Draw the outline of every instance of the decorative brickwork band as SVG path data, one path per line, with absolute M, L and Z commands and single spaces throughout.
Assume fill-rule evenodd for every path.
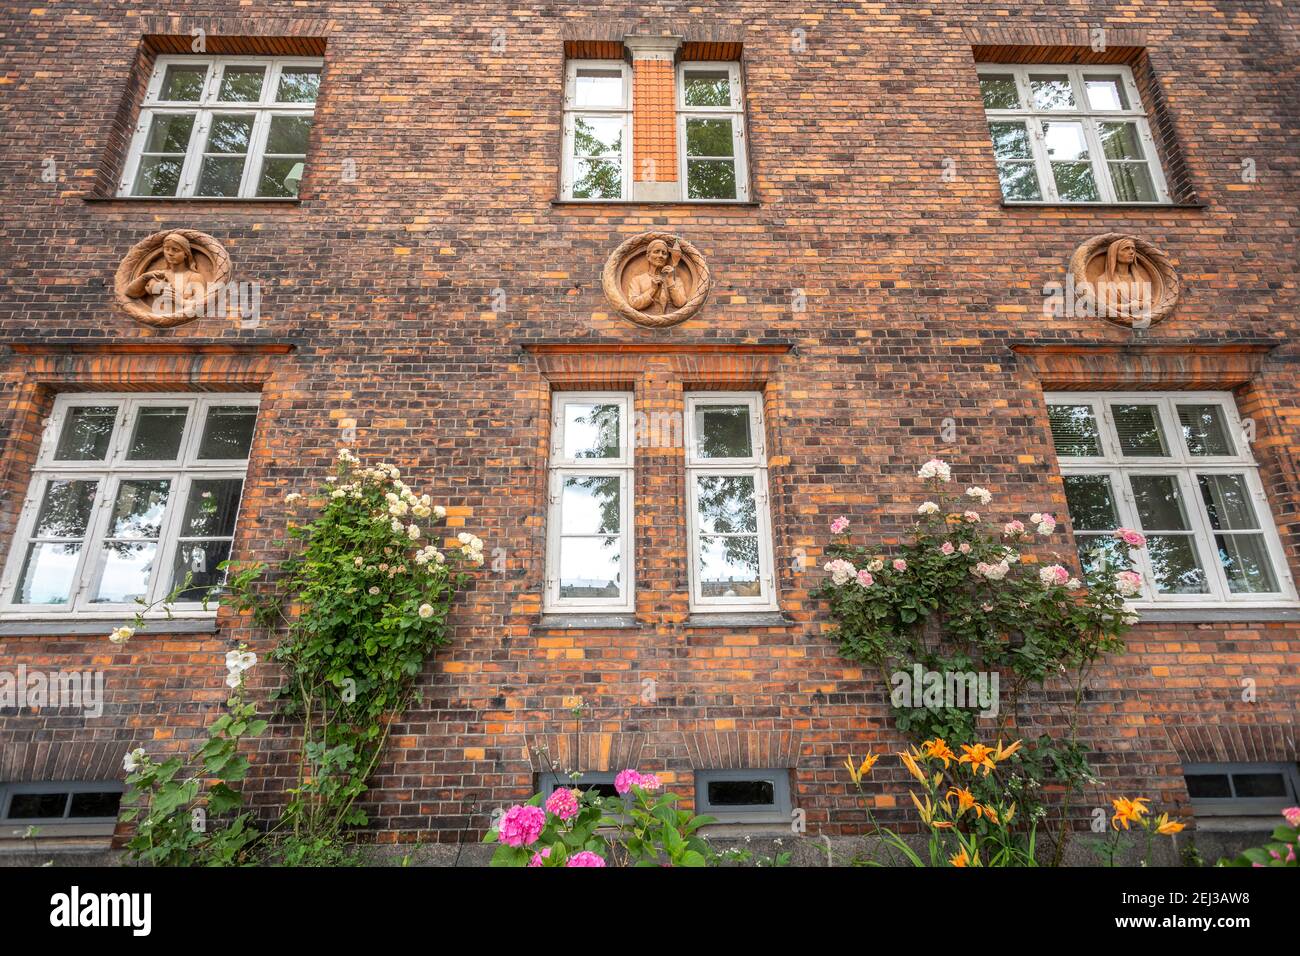
M 570 734 L 540 734 L 527 736 L 527 756 L 535 773 L 549 773 L 553 769 L 562 775 L 573 771 L 596 772 L 617 771 L 628 768 L 637 769 L 646 736 L 640 733 L 574 733 Z
M 798 764 L 802 739 L 800 733 L 785 731 L 755 732 L 731 731 L 709 731 L 683 734 L 692 769 L 754 769 L 793 768 Z

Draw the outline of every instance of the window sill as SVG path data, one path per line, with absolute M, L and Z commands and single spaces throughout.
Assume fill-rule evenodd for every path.
M 779 611 L 759 611 L 757 612 L 695 612 L 690 615 L 684 625 L 688 628 L 791 628 L 797 624 Z
M 1132 607 L 1131 611 L 1139 616 L 1139 625 L 1150 623 L 1179 623 L 1202 624 L 1241 622 L 1271 622 L 1300 621 L 1300 606 L 1262 608 L 1234 607 L 1197 608 L 1193 607 L 1177 608 L 1162 607 L 1158 608 Z
M 1000 206 L 1004 209 L 1068 208 L 1073 209 L 1120 210 L 1128 211 L 1140 209 L 1163 209 L 1202 210 L 1207 208 L 1205 203 L 1098 203 L 1076 202 L 1013 202 L 1001 201 Z
M 575 613 L 571 612 L 552 612 L 544 614 L 530 629 L 532 633 L 560 630 L 631 630 L 640 629 L 641 625 L 632 614 Z
M 40 636 L 44 637 L 98 635 L 107 638 L 108 633 L 132 617 L 129 613 L 108 619 L 64 618 L 50 618 L 0 619 L 0 636 Z M 161 634 L 215 633 L 218 629 L 216 617 L 212 615 L 201 617 L 182 617 L 178 615 L 169 620 L 164 618 L 146 620 L 147 627 L 150 632 Z
M 552 206 L 628 207 L 760 207 L 760 202 L 756 200 L 610 200 L 564 199 L 558 198 L 551 201 Z

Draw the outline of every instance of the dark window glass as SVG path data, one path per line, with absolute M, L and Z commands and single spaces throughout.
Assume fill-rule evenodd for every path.
M 708 802 L 714 806 L 773 806 L 775 802 L 774 783 L 769 780 L 716 780 L 708 782 Z
M 1189 774 L 1186 778 L 1189 796 L 1194 799 L 1229 799 L 1232 795 L 1227 774 Z
M 46 793 L 17 793 L 12 796 L 7 816 L 11 820 L 62 818 L 67 804 L 67 794 L 62 792 Z
M 248 457 L 257 413 L 256 406 L 214 406 L 208 411 L 197 457 L 204 460 L 217 460 L 244 459 Z
M 72 795 L 71 805 L 68 816 L 72 818 L 117 818 L 122 793 L 113 791 L 102 791 L 100 792 L 79 792 Z
M 1287 796 L 1287 789 L 1282 774 L 1278 773 L 1233 773 L 1233 784 L 1238 798 L 1281 798 Z

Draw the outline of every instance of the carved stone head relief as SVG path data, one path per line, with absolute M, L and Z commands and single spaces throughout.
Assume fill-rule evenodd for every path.
M 1108 233 L 1092 237 L 1078 247 L 1071 258 L 1070 271 L 1077 295 L 1086 293 L 1094 304 L 1096 314 L 1118 324 L 1133 327 L 1147 327 L 1167 317 L 1177 304 L 1180 292 L 1179 280 L 1166 255 L 1141 237 L 1119 233 Z
M 119 266 L 115 276 L 115 299 L 119 307 L 138 322 L 156 328 L 170 328 L 192 321 L 201 315 L 217 311 L 216 300 L 231 277 L 230 258 L 221 244 L 207 234 L 189 229 L 177 229 L 152 234 L 132 247 Z
M 698 250 L 688 241 L 669 233 L 647 232 L 626 240 L 610 256 L 603 271 L 602 282 L 606 297 L 618 312 L 630 321 L 645 327 L 658 328 L 679 324 L 694 315 L 707 299 L 711 286 L 709 270 Z

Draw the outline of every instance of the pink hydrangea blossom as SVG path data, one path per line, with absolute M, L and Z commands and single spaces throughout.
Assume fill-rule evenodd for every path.
M 1134 530 L 1126 528 L 1119 528 L 1114 532 L 1114 536 L 1133 548 L 1143 548 L 1146 544 L 1146 539 L 1142 534 Z
M 518 847 L 532 844 L 538 839 L 545 825 L 545 813 L 540 807 L 528 805 L 516 805 L 506 812 L 499 826 L 499 838 L 503 844 L 514 847 Z
M 547 847 L 538 852 L 534 853 L 527 865 L 529 867 L 539 867 L 543 866 L 544 862 L 551 854 L 551 848 Z
M 580 851 L 568 859 L 566 863 L 566 867 L 606 867 L 606 861 L 600 856 L 592 851 Z
M 546 810 L 560 819 L 566 821 L 577 815 L 579 811 L 579 803 L 574 790 L 567 788 L 558 788 L 547 798 L 545 806 Z
M 638 784 L 642 789 L 651 792 L 659 790 L 662 785 L 656 774 L 642 774 Z
M 1300 806 L 1283 809 L 1282 813 L 1288 824 L 1293 827 L 1300 826 Z
M 901 572 L 905 572 L 908 566 L 906 560 L 900 558 L 892 561 L 892 566 L 895 571 Z
M 955 553 L 956 549 L 951 541 L 945 541 L 940 547 L 940 551 L 945 555 L 951 555 Z
M 615 778 L 614 784 L 616 792 L 620 795 L 625 795 L 635 786 L 641 785 L 641 776 L 635 769 L 625 769 L 617 774 Z
M 841 516 L 833 520 L 831 524 L 831 533 L 837 535 L 846 531 L 849 526 L 849 518 Z
M 866 588 L 871 587 L 874 583 L 874 579 L 871 573 L 864 569 L 858 572 L 857 577 L 857 582 L 861 587 Z

